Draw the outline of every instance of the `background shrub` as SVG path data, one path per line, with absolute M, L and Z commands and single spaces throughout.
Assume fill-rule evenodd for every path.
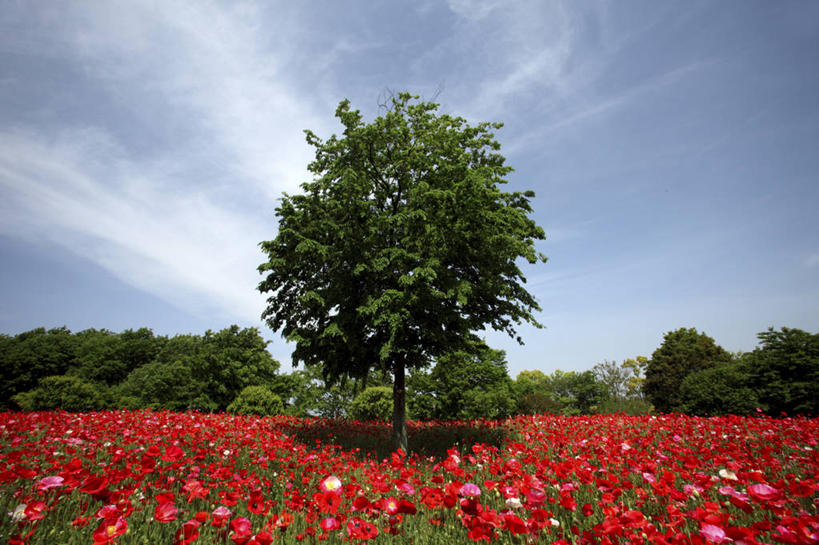
M 379 386 L 365 388 L 361 393 L 356 396 L 352 403 L 350 412 L 353 419 L 364 421 L 386 421 L 391 419 L 393 410 L 392 391 L 390 387 Z
M 621 413 L 632 416 L 651 414 L 654 408 L 648 401 L 638 398 L 610 398 L 601 402 L 598 406 L 596 412 L 599 414 L 610 414 Z
M 284 405 L 280 397 L 272 392 L 267 386 L 253 385 L 245 387 L 227 408 L 227 412 L 234 414 L 252 414 L 262 416 L 272 416 L 284 413 Z
M 41 378 L 37 387 L 29 391 L 14 396 L 13 400 L 23 411 L 32 411 L 62 409 L 71 412 L 102 410 L 110 407 L 112 403 L 110 393 L 104 385 L 91 382 L 76 376 L 59 375 Z

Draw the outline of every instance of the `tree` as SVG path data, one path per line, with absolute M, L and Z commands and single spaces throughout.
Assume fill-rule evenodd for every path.
M 514 386 L 517 397 L 521 397 L 530 394 L 535 393 L 544 394 L 551 391 L 549 377 L 539 370 L 524 370 L 517 375 Z
M 0 369 L 0 409 L 11 409 L 10 400 L 14 394 L 28 391 L 36 387 L 41 378 L 65 374 L 75 363 L 77 340 L 66 327 L 50 329 L 39 328 L 19 334 L 11 339 L 7 339 L 2 343 L 7 352 L 4 357 L 3 365 Z
M 626 386 L 627 390 L 627 396 L 633 399 L 644 400 L 644 394 L 643 387 L 645 380 L 645 373 L 648 363 L 648 357 L 638 355 L 634 358 L 627 359 L 621 364 L 623 368 L 628 369 L 630 373 Z
M 91 329 L 82 331 L 76 334 L 77 342 L 77 366 L 72 373 L 93 381 L 104 383 L 111 386 L 122 382 L 131 371 L 154 360 L 166 340 L 164 337 L 156 338 L 150 329 L 141 328 L 136 331 L 129 329 L 117 334 L 104 329 L 100 330 Z
M 492 349 L 482 342 L 469 349 L 446 354 L 438 360 L 430 375 L 436 402 L 435 418 L 465 420 L 479 418 L 497 419 L 506 417 L 513 413 L 516 405 L 513 392 L 513 384 L 508 374 L 504 351 Z
M 642 387 L 644 379 L 643 375 L 648 359 L 642 355 L 632 359 L 626 359 L 621 364 L 611 361 L 605 361 L 597 364 L 593 369 L 597 381 L 605 386 L 606 392 L 605 398 L 597 403 L 596 412 L 605 414 L 622 413 L 634 415 L 651 413 L 653 407 L 643 398 Z
M 262 338 L 257 328 L 247 328 L 241 329 L 236 324 L 215 332 L 208 330 L 202 339 L 201 348 L 195 356 L 189 358 L 192 375 L 196 381 L 201 383 L 202 392 L 211 402 L 210 410 L 223 411 L 245 387 L 253 385 L 268 385 L 275 377 L 280 365 L 266 349 L 268 342 Z
M 587 370 L 579 373 L 574 373 L 570 385 L 570 389 L 573 398 L 572 405 L 582 414 L 588 414 L 596 411 L 602 401 L 606 400 L 607 394 L 606 385 L 598 381 L 591 370 Z
M 502 192 L 499 187 L 511 171 L 492 132 L 502 124 L 480 123 L 471 127 L 464 119 L 436 113 L 437 106 L 403 93 L 392 98 L 390 109 L 367 125 L 345 99 L 335 112 L 344 127 L 343 135 L 324 140 L 307 130 L 307 142 L 315 148 L 315 160 L 308 166 L 315 180 L 302 184 L 303 195 L 285 195 L 276 211 L 279 221 L 277 238 L 260 244 L 268 259 L 258 270 L 265 276 L 257 289 L 269 295 L 263 318 L 295 345 L 293 363 L 320 367 L 327 380 L 364 376 L 374 367 L 393 375 L 393 445 L 407 450 L 405 388 L 407 370 L 423 368 L 442 354 L 471 348 L 478 337 L 473 333 L 489 326 L 518 338 L 514 327 L 524 321 L 540 327 L 532 313 L 540 308 L 532 295 L 522 287 L 525 279 L 516 261 L 521 257 L 533 264 L 547 259 L 534 249 L 534 241 L 546 236 L 530 217 L 532 192 Z
M 592 370 L 597 380 L 605 386 L 608 397 L 616 399 L 621 399 L 625 398 L 628 392 L 628 383 L 631 373 L 631 368 L 618 364 L 614 361 L 603 360 L 605 361 L 596 364 Z
M 214 410 L 212 402 L 203 394 L 200 383 L 194 380 L 189 363 L 183 358 L 169 363 L 162 361 L 155 361 L 140 367 L 131 372 L 123 382 L 114 388 L 120 402 L 128 408 L 141 408 L 164 409 L 183 411 L 189 409 Z
M 758 334 L 761 346 L 740 358 L 749 377 L 750 384 L 758 393 L 761 405 L 771 414 L 776 415 L 782 413 L 819 415 L 819 334 L 812 334 L 799 329 L 783 327 L 779 332 L 772 328 Z
M 731 354 L 715 343 L 713 339 L 705 334 L 697 332 L 694 328 L 682 328 L 665 334 L 663 343 L 653 354 L 646 367 L 643 389 L 648 400 L 661 412 L 681 411 L 680 388 L 684 379 L 690 374 L 701 370 L 726 364 L 732 361 Z

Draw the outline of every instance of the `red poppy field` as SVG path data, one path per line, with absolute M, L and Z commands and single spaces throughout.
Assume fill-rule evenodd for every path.
M 80 414 L 57 412 L 0 414 L 0 541 L 15 544 L 245 544 L 345 542 L 448 544 L 487 540 L 502 543 L 772 543 L 819 544 L 819 458 L 816 451 L 819 420 L 798 418 L 696 418 L 681 416 L 593 416 L 583 417 L 523 416 L 503 422 L 415 423 L 409 425 L 410 445 L 424 454 L 379 456 L 390 439 L 387 424 L 190 413 L 116 411 Z M 447 444 L 447 439 L 461 438 L 460 445 Z

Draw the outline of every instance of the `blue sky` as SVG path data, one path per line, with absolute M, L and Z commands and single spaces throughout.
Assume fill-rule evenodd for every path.
M 308 128 L 325 137 L 340 130 L 332 113 L 344 97 L 372 120 L 386 90 L 408 90 L 441 103 L 441 110 L 474 121 L 504 121 L 498 136 L 513 172 L 508 190 L 535 190 L 534 216 L 549 238 L 538 246 L 550 261 L 525 269 L 529 287 L 542 305 L 541 330 L 521 326 L 525 347 L 490 331 L 487 342 L 506 351 L 512 376 L 524 369 L 583 370 L 598 362 L 651 354 L 668 330 L 695 326 L 730 351 L 754 349 L 757 333 L 771 326 L 819 330 L 819 2 L 708 2 L 525 2 L 452 0 L 448 2 L 121 2 L 36 3 L 0 1 L 0 332 L 13 334 L 39 326 L 120 330 L 146 326 L 161 334 L 198 333 L 235 324 L 258 327 L 272 342 L 269 349 L 288 369 L 290 347 L 259 320 L 265 301 L 257 291 L 260 241 L 276 236 L 276 198 L 305 182 L 311 153 L 301 131 Z

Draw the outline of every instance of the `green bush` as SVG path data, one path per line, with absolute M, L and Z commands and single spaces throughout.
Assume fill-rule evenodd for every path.
M 182 411 L 194 408 L 208 410 L 202 403 L 195 404 L 194 401 L 202 398 L 202 391 L 201 384 L 195 380 L 187 361 L 178 360 L 171 362 L 155 361 L 142 366 L 131 372 L 125 380 L 115 388 L 120 399 L 139 399 L 138 405 L 143 408 L 163 409 Z
M 730 414 L 742 415 L 752 413 L 760 404 L 757 393 L 750 386 L 750 379 L 742 364 L 734 363 L 699 371 L 688 375 L 681 383 L 680 390 L 681 410 L 687 414 L 702 416 L 710 416 Z
M 368 387 L 355 397 L 352 403 L 350 413 L 352 418 L 356 420 L 367 421 L 386 421 L 391 419 L 393 411 L 392 389 L 388 387 Z
M 252 414 L 262 416 L 270 416 L 284 413 L 284 405 L 280 397 L 272 392 L 267 386 L 246 386 L 227 408 L 227 412 L 234 414 Z
M 534 392 L 523 395 L 518 401 L 519 407 L 519 411 L 523 414 L 559 414 L 562 407 L 561 403 L 546 395 L 538 392 Z
M 37 387 L 29 391 L 15 395 L 12 399 L 23 411 L 31 411 L 61 409 L 71 412 L 102 410 L 110 407 L 112 401 L 109 390 L 103 385 L 87 381 L 79 377 L 73 376 L 59 375 L 41 378 Z
M 652 413 L 654 409 L 651 403 L 643 399 L 637 398 L 610 398 L 601 402 L 597 408 L 596 413 L 601 414 L 612 414 L 621 413 L 633 416 L 648 414 Z

